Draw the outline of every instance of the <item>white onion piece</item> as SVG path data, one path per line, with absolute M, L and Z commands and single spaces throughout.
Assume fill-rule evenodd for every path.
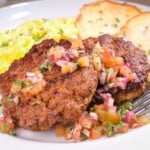
M 126 89 L 127 83 L 128 83 L 128 79 L 124 77 L 118 77 L 117 80 L 117 86 L 121 88 L 122 89 Z
M 2 98 L 3 98 L 1 94 L 0 95 L 0 105 L 2 102 Z
M 0 118 L 4 118 L 4 115 L 2 110 L 2 106 L 0 106 Z
M 110 56 L 115 57 L 115 53 L 113 49 L 109 49 L 108 52 L 112 55 Z
M 111 68 L 108 70 L 107 81 L 110 81 L 111 76 L 114 74 L 114 70 Z
M 114 104 L 114 100 L 110 94 L 108 93 L 102 95 L 104 100 L 104 105 L 107 107 L 112 107 Z
M 27 72 L 26 75 L 28 77 L 34 77 L 35 75 L 35 73 L 29 72 Z
M 82 133 L 88 137 L 90 136 L 90 131 L 87 129 L 83 129 Z
M 99 77 L 100 83 L 100 84 L 104 85 L 102 84 L 105 84 L 107 75 L 106 72 L 102 72 Z
M 123 119 L 126 123 L 130 123 L 134 117 L 134 113 L 132 111 L 128 111 L 124 117 Z
M 66 60 L 58 60 L 56 63 L 57 65 L 61 67 L 69 62 Z
M 73 59 L 74 58 L 79 57 L 79 54 L 77 50 L 73 48 L 72 48 L 70 49 L 69 50 L 69 57 Z
M 91 118 L 92 119 L 97 121 L 98 120 L 98 116 L 97 113 L 93 112 L 90 112 L 89 115 Z

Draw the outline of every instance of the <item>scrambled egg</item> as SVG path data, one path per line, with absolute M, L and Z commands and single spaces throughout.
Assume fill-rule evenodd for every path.
M 43 19 L 27 21 L 22 24 L 16 28 L 14 29 L 0 32 L 0 73 L 6 72 L 13 61 L 22 58 L 28 52 L 33 45 L 41 42 L 42 40 L 52 38 L 58 41 L 63 38 L 76 38 L 78 33 L 73 19 L 69 18 L 58 18 L 58 19 L 50 21 L 51 20 Z

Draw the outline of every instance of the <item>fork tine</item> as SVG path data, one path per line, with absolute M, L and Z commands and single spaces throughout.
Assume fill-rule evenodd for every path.
M 150 112 L 150 106 L 148 107 L 147 108 L 140 111 L 136 113 L 137 116 L 141 116 L 146 114 Z
M 132 111 L 136 113 L 137 112 L 144 108 L 150 104 L 150 98 L 149 96 L 146 100 L 144 97 L 144 102 L 141 104 L 135 107 L 134 106 Z
M 133 106 L 134 107 L 140 106 L 138 105 L 141 104 L 145 101 L 145 98 L 149 97 L 150 93 L 150 89 L 145 92 L 139 97 L 132 102 Z
M 150 112 L 150 89 L 148 90 L 138 98 L 136 99 L 132 102 L 133 106 L 133 107 L 132 111 L 138 116 L 140 116 L 149 112 Z

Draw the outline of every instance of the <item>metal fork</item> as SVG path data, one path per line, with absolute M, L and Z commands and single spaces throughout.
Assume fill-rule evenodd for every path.
M 149 89 L 146 91 L 139 97 L 132 102 L 132 107 L 133 105 L 132 110 L 137 116 L 140 116 L 146 114 L 150 112 L 150 89 Z

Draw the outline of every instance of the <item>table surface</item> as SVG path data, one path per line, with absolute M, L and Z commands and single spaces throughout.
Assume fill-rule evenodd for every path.
M 139 3 L 146 5 L 149 5 L 150 7 L 150 0 L 128 0 L 126 1 Z M 7 0 L 7 3 L 4 5 L 8 5 L 16 3 L 23 2 L 32 1 L 30 0 Z M 124 1 L 125 1 L 126 0 L 124 0 Z

